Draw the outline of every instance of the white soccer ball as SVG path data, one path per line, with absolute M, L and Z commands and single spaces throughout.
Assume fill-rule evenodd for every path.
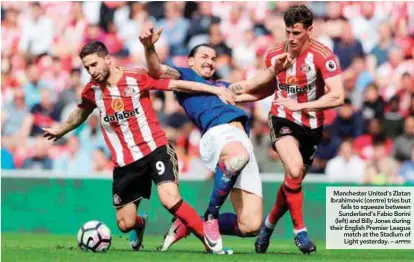
M 108 227 L 104 223 L 99 221 L 94 220 L 86 223 L 79 229 L 77 237 L 78 245 L 82 250 L 87 251 L 100 252 L 104 252 L 108 251 L 111 245 L 111 233 Z

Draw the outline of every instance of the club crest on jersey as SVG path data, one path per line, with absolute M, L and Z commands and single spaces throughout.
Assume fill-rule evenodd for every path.
M 310 72 L 312 70 L 311 66 L 305 63 L 300 67 L 300 71 L 306 73 Z
M 128 87 L 126 88 L 125 88 L 124 92 L 124 96 L 130 97 L 136 93 L 138 92 L 132 87 Z
M 292 133 L 291 129 L 288 127 L 282 127 L 279 132 L 281 135 L 285 135 L 290 134 Z
M 113 99 L 111 103 L 111 107 L 116 111 L 114 112 L 119 112 L 124 110 L 124 103 L 122 99 Z
M 115 194 L 113 196 L 113 202 L 115 205 L 119 205 L 121 202 L 121 197 L 120 199 L 119 195 Z
M 326 69 L 330 72 L 334 72 L 337 68 L 337 66 L 334 60 L 329 60 L 327 61 L 326 61 L 325 65 Z

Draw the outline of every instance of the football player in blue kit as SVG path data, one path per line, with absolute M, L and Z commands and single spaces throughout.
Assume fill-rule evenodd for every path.
M 254 236 L 258 234 L 262 221 L 262 186 L 257 163 L 250 140 L 248 136 L 250 129 L 250 120 L 246 113 L 240 108 L 223 102 L 215 95 L 201 94 L 188 94 L 176 92 L 175 95 L 178 101 L 194 124 L 200 129 L 202 136 L 200 143 L 200 155 L 207 168 L 215 173 L 214 186 L 208 207 L 205 212 L 203 225 L 205 242 L 212 251 L 221 251 L 223 247 L 221 235 L 233 235 L 243 237 Z M 151 26 L 140 35 L 140 41 L 144 46 L 149 75 L 155 78 L 167 78 L 178 79 L 228 87 L 229 83 L 222 81 L 211 81 L 216 68 L 216 51 L 207 44 L 202 44 L 193 48 L 188 56 L 188 68 L 172 67 L 161 64 L 155 49 L 154 45 L 161 35 L 162 29 L 155 32 Z M 184 226 L 180 220 L 176 219 L 173 223 L 163 242 L 162 251 L 167 251 L 170 246 L 190 234 L 189 229 Z M 227 213 L 219 214 L 219 210 L 230 193 L 235 213 Z

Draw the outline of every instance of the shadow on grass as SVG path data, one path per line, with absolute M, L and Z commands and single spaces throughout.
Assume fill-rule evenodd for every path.
M 152 248 L 145 248 L 138 251 L 134 251 L 128 248 L 112 248 L 107 252 L 114 253 L 126 253 L 130 252 L 133 253 L 137 252 L 142 253 L 147 253 L 145 254 L 152 253 L 161 255 L 180 254 L 199 254 L 212 255 L 205 252 L 206 251 L 196 250 L 174 249 L 170 250 L 166 252 L 157 251 L 155 246 Z M 244 256 L 251 255 L 261 256 L 272 255 L 293 256 L 302 255 L 296 252 L 268 252 L 265 254 L 258 254 L 254 252 L 240 251 L 234 250 L 234 255 L 240 255 Z M 79 247 L 75 246 L 69 246 L 57 245 L 54 247 L 58 250 L 62 250 L 75 251 L 84 252 Z M 94 253 L 93 251 L 88 253 Z M 219 255 L 222 256 L 227 256 L 225 255 Z

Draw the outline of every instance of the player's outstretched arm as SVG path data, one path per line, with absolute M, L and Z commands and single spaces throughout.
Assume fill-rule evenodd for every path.
M 235 100 L 237 103 L 246 102 L 252 102 L 260 100 L 265 98 L 273 94 L 275 89 L 276 82 L 275 81 L 275 74 L 270 70 L 266 70 L 258 73 L 253 78 L 235 83 L 229 86 L 229 88 L 235 95 Z
M 76 108 L 71 114 L 67 120 L 59 126 L 55 127 L 47 128 L 43 128 L 44 133 L 43 136 L 49 140 L 57 141 L 59 139 L 69 132 L 73 130 L 83 123 L 93 111 L 93 109 L 85 108 Z
M 228 88 L 209 85 L 197 82 L 180 80 L 162 79 L 155 79 L 147 74 L 139 74 L 137 78 L 141 90 L 152 90 L 169 91 L 173 91 L 187 93 L 208 93 L 216 95 L 224 102 L 234 105 L 234 95 Z
M 233 84 L 229 87 L 232 92 L 237 95 L 236 101 L 240 102 L 255 101 L 260 100 L 270 95 L 274 92 L 275 84 L 275 78 L 278 73 L 291 65 L 292 61 L 291 56 L 287 53 L 283 53 L 274 57 L 274 61 L 271 66 L 264 70 L 259 71 L 255 76 L 250 79 L 238 82 Z
M 147 65 L 148 70 L 148 74 L 152 77 L 156 78 L 160 78 L 163 73 L 160 61 L 156 52 L 155 47 L 153 44 L 152 46 L 144 48 L 145 52 L 145 57 Z
M 237 95 L 244 94 L 251 94 L 255 93 L 262 88 L 266 88 L 269 83 L 270 83 L 272 79 L 274 79 L 276 74 L 272 67 L 268 69 L 264 70 L 262 70 L 256 74 L 253 78 L 234 83 L 229 86 L 229 88 L 233 93 Z
M 164 78 L 177 79 L 180 77 L 180 73 L 176 70 L 168 66 L 161 64 L 160 60 L 157 53 L 156 54 L 155 44 L 159 39 L 163 29 L 161 28 L 154 32 L 152 26 L 149 26 L 142 31 L 139 38 L 144 47 L 145 57 L 147 63 L 148 73 L 151 77 L 158 78 Z
M 179 79 L 180 75 L 178 71 L 173 68 L 166 65 L 161 64 L 160 62 L 154 46 L 147 48 L 145 48 L 145 55 L 147 63 L 148 70 L 148 74 L 152 77 L 154 78 L 158 78 Z
M 253 102 L 261 100 L 273 94 L 275 90 L 276 82 L 274 78 L 271 81 L 259 88 L 251 89 L 246 93 L 236 94 L 235 97 L 235 102 L 238 103 L 249 102 Z M 239 87 L 235 86 L 232 91 L 234 94 L 236 91 L 244 87 Z
M 233 93 L 228 89 L 223 87 L 212 86 L 205 84 L 197 82 L 188 81 L 180 80 L 171 80 L 168 87 L 168 90 L 180 92 L 191 93 L 207 93 L 214 94 L 220 97 L 223 101 L 233 105 L 235 104 L 234 101 Z

